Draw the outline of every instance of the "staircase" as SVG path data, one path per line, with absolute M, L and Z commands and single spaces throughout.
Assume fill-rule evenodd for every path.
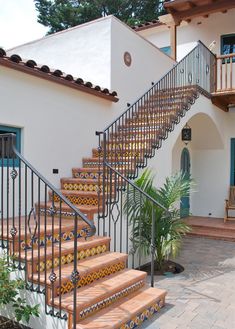
M 0 135 L 0 156 L 8 162 L 13 156 L 13 165 L 2 169 L 2 186 L 0 238 L 3 247 L 10 254 L 15 256 L 15 265 L 26 272 L 27 289 L 45 294 L 45 313 L 68 320 L 68 329 L 123 328 L 135 328 L 160 310 L 165 304 L 166 291 L 154 288 L 154 241 L 155 221 L 152 217 L 153 232 L 151 252 L 152 271 L 150 288 L 146 280 L 147 273 L 134 269 L 141 265 L 141 257 L 137 255 L 136 246 L 129 241 L 131 230 L 128 215 L 124 218 L 123 199 L 128 197 L 129 186 L 134 187 L 136 195 L 162 207 L 129 181 L 137 176 L 139 169 L 147 166 L 147 159 L 153 157 L 155 152 L 194 102 L 201 92 L 208 96 L 210 91 L 198 83 L 198 75 L 187 73 L 188 82 L 183 78 L 192 56 L 196 59 L 198 54 L 204 54 L 212 61 L 212 54 L 200 43 L 191 53 L 143 96 L 103 132 L 97 133 L 99 140 L 99 147 L 93 149 L 91 157 L 83 158 L 83 168 L 72 168 L 72 178 L 61 178 L 61 191 L 56 189 L 33 168 L 14 148 L 14 136 Z M 15 166 L 16 158 L 20 163 L 19 167 Z M 177 78 L 181 73 L 184 69 L 183 77 Z M 98 215 L 96 227 L 93 222 Z M 7 194 L 3 197 L 5 189 Z

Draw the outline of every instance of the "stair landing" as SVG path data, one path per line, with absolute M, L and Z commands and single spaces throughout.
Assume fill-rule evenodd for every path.
M 234 241 L 235 243 L 235 221 L 227 221 L 225 224 L 223 218 L 200 217 L 196 216 L 192 216 L 185 218 L 185 222 L 191 226 L 192 230 L 188 235 L 191 236 L 202 237 L 220 240 L 230 241 Z

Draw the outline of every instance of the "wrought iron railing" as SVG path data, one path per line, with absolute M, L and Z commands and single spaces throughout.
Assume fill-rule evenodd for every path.
M 132 266 L 135 266 L 136 250 L 127 243 L 132 234 L 131 224 L 123 209 L 123 199 L 128 200 L 130 187 L 143 201 L 150 202 L 153 209 L 159 208 L 166 212 L 163 207 L 135 186 L 130 180 L 138 176 L 139 169 L 147 166 L 147 160 L 155 155 L 155 151 L 161 147 L 162 141 L 166 139 L 168 134 L 186 113 L 201 93 L 208 97 L 215 90 L 216 64 L 216 56 L 208 50 L 203 43 L 198 42 L 197 46 L 184 58 L 171 69 L 161 80 L 156 83 L 142 96 L 104 130 L 96 133 L 99 139 L 99 145 L 98 150 L 101 175 L 100 180 L 100 194 L 102 190 L 102 201 L 99 205 L 98 232 L 112 236 L 114 250 L 125 251 L 132 254 Z M 154 212 L 151 221 L 154 235 L 155 226 Z M 153 242 L 150 252 L 152 260 L 155 250 Z M 126 237 L 123 243 L 123 236 Z M 153 282 L 153 275 L 151 281 Z
M 62 243 L 66 240 L 71 239 L 73 251 L 73 268 L 70 278 L 73 292 L 73 327 L 76 328 L 76 307 L 77 285 L 79 278 L 78 269 L 77 271 L 78 247 L 77 238 L 80 236 L 90 236 L 94 234 L 96 230 L 94 224 L 82 213 L 36 170 L 15 148 L 15 134 L 5 134 L 0 136 L 0 181 L 1 185 L 0 208 L 0 243 L 1 248 L 6 249 L 7 255 L 12 256 L 15 266 L 21 270 L 25 270 L 25 275 L 26 285 L 29 290 L 45 294 L 45 312 L 56 317 L 66 319 L 67 317 L 61 310 L 62 265 L 64 264 L 62 254 Z M 85 228 L 80 232 L 78 226 L 81 222 L 86 223 Z M 58 298 L 55 307 L 54 298 Z

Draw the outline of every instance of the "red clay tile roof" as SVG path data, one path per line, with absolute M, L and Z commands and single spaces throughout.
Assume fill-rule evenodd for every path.
M 156 19 L 156 20 L 149 21 L 135 26 L 132 26 L 132 29 L 138 32 L 139 31 L 140 31 L 151 28 L 163 25 L 165 25 L 165 24 Z
M 90 82 L 86 82 L 79 78 L 74 78 L 72 75 L 63 73 L 60 69 L 52 70 L 46 65 L 38 66 L 36 62 L 33 60 L 22 61 L 21 57 L 16 54 L 10 55 L 12 56 L 7 56 L 4 49 L 0 48 L 0 65 L 2 65 L 29 74 L 67 86 L 102 98 L 115 102 L 119 101 L 118 100 L 116 91 L 111 92 L 106 88 L 102 88 L 98 85 L 94 85 Z

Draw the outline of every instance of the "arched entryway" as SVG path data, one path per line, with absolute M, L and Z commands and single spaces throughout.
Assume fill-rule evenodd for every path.
M 190 159 L 190 154 L 187 148 L 185 148 L 182 150 L 181 157 L 181 172 L 187 177 L 185 178 L 190 178 L 190 166 L 191 168 Z M 182 197 L 181 200 L 180 211 L 181 217 L 187 217 L 189 216 L 190 208 L 190 197 L 188 196 L 186 197 Z

